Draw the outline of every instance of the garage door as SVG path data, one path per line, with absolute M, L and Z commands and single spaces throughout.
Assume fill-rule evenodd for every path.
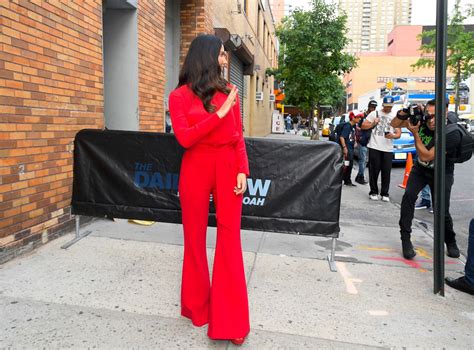
M 238 88 L 238 92 L 240 101 L 240 107 L 241 113 L 242 123 L 243 125 L 243 104 L 244 90 L 243 63 L 234 55 L 230 55 L 230 83 L 234 85 Z

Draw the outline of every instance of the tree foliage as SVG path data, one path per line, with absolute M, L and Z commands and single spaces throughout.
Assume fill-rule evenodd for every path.
M 281 25 L 277 27 L 277 33 L 280 43 L 279 68 L 268 72 L 274 75 L 278 81 L 284 84 L 285 96 L 285 102 L 299 107 L 307 111 L 312 111 L 316 106 L 324 104 L 335 105 L 345 97 L 345 90 L 340 78 L 342 74 L 350 72 L 357 62 L 355 57 L 343 51 L 348 41 L 347 36 L 346 15 L 336 15 L 336 7 L 332 4 L 327 4 L 322 0 L 312 0 L 312 7 L 310 11 L 296 10 L 290 15 L 284 18 Z
M 463 24 L 466 20 L 474 15 L 474 7 L 470 6 L 463 11 L 460 5 L 460 0 L 456 0 L 455 6 L 447 28 L 447 67 L 454 75 L 453 81 L 455 88 L 456 113 L 458 112 L 459 100 L 459 84 L 464 80 L 474 74 L 474 33 L 465 31 Z M 417 62 L 411 66 L 414 68 L 434 67 L 435 63 L 434 54 L 436 50 L 436 29 L 421 33 L 418 38 L 426 43 L 420 45 L 420 51 L 427 56 L 419 58 Z

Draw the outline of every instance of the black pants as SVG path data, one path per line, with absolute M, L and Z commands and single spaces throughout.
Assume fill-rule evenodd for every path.
M 378 184 L 378 177 L 381 172 L 381 188 L 380 195 L 389 197 L 390 178 L 391 174 L 393 153 L 391 152 L 385 152 L 369 148 L 369 180 L 370 190 L 369 195 L 379 195 Z
M 418 194 L 427 184 L 430 186 L 432 197 L 432 201 L 434 204 L 434 171 L 429 169 L 423 169 L 418 165 L 413 166 L 408 179 L 406 189 L 402 200 L 400 218 L 399 222 L 401 238 L 403 240 L 410 240 L 412 230 L 411 228 L 414 215 L 415 202 L 416 202 Z M 449 212 L 451 189 L 454 182 L 454 174 L 445 174 L 445 206 L 446 210 L 445 215 L 445 242 L 448 243 L 456 242 L 455 233 L 453 229 L 453 224 L 451 216 Z
M 348 166 L 344 166 L 343 179 L 344 183 L 346 184 L 351 183 L 351 174 L 353 166 L 354 153 L 353 149 L 348 148 L 348 154 L 347 159 L 344 159 L 349 161 L 349 165 Z

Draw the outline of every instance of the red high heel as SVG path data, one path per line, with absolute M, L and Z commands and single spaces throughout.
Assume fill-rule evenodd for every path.
M 239 338 L 231 339 L 231 342 L 235 345 L 241 346 L 245 341 L 245 337 L 241 337 L 243 338 Z

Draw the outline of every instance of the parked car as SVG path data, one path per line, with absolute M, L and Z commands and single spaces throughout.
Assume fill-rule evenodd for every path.
M 323 123 L 322 132 L 322 136 L 324 136 L 328 137 L 330 133 L 330 128 L 331 118 L 325 118 Z
M 393 146 L 393 156 L 392 163 L 405 163 L 408 156 L 408 153 L 411 153 L 414 160 L 416 155 L 416 151 L 414 138 L 412 133 L 406 128 L 402 128 L 402 133 L 400 139 L 394 139 Z
M 402 163 L 406 162 L 409 153 L 411 153 L 414 160 L 416 155 L 416 151 L 414 138 L 412 133 L 406 128 L 402 128 L 402 133 L 400 139 L 394 139 L 393 146 L 393 154 L 392 163 Z M 354 156 L 358 158 L 359 152 L 359 144 L 356 143 L 354 150 Z
M 474 114 L 463 114 L 465 115 L 461 115 L 458 117 L 462 120 L 461 121 L 466 123 L 466 127 L 467 129 L 470 133 L 474 133 Z

